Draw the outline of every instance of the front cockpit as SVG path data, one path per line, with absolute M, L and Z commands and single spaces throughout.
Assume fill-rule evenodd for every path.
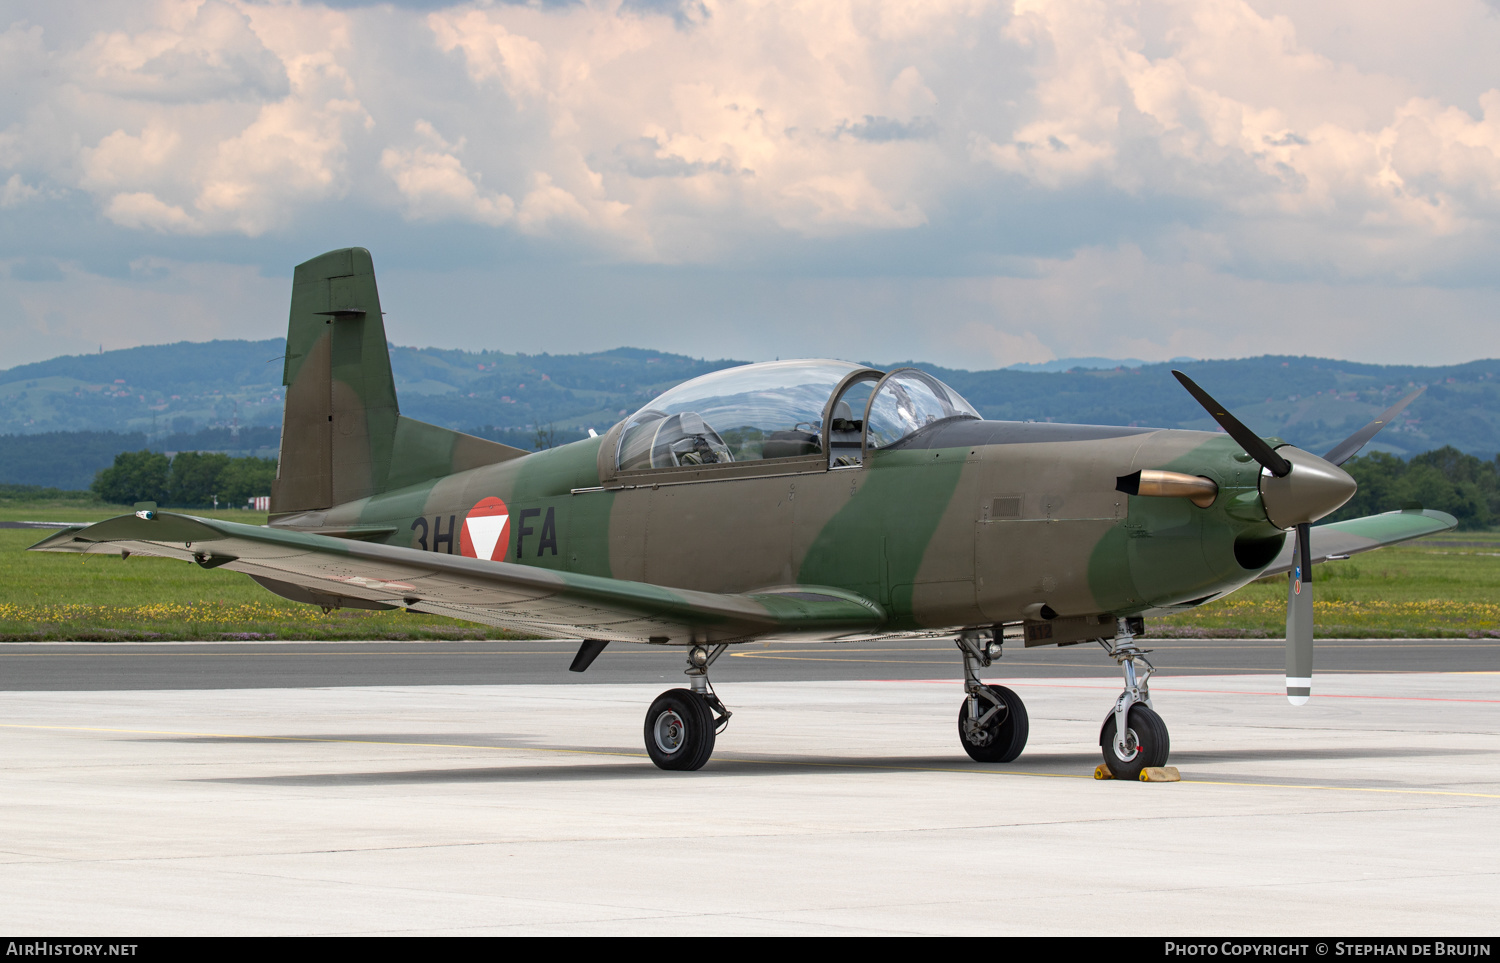
M 829 360 L 799 360 L 754 364 L 712 372 L 666 391 L 626 420 L 618 440 L 616 468 L 624 471 L 751 462 L 814 456 L 825 457 L 830 468 L 861 465 L 866 452 L 894 445 L 931 424 L 955 418 L 979 419 L 979 413 L 953 390 L 919 369 L 903 368 L 886 373 L 851 363 Z

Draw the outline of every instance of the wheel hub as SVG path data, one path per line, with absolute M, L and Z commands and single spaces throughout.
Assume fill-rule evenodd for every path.
M 1139 739 L 1134 729 L 1127 729 L 1123 738 L 1115 740 L 1114 751 L 1117 758 L 1127 763 L 1135 759 L 1139 752 Z
M 653 726 L 653 733 L 657 746 L 663 753 L 670 754 L 681 748 L 685 737 L 685 724 L 680 715 L 674 710 L 669 709 L 659 714 Z

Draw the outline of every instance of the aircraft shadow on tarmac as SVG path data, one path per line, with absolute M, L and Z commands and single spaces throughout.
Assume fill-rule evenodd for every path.
M 422 783 L 592 781 L 665 777 L 641 754 L 618 748 L 592 750 L 562 747 L 537 747 L 561 753 L 600 753 L 601 758 L 584 762 L 553 763 L 527 760 L 501 766 L 291 774 L 272 776 L 217 777 L 190 781 L 276 786 L 397 785 Z M 1012 766 L 990 766 L 951 756 L 809 756 L 794 758 L 737 758 L 719 755 L 703 772 L 710 774 L 772 776 L 842 773 L 851 775 L 898 771 L 952 773 L 1025 774 L 1055 776 L 1080 776 L 1091 773 L 1098 757 L 1094 752 L 1075 753 L 1040 753 L 1022 759 Z M 1356 749 L 1207 751 L 1174 753 L 1170 762 L 1191 764 L 1288 759 L 1345 759 L 1431 756 L 1431 749 L 1370 747 Z M 263 743 L 289 740 L 196 738 L 177 741 Z M 1449 749 L 1445 755 L 1486 755 L 1487 750 Z M 385 738 L 378 743 L 418 746 L 414 741 Z M 373 741 L 344 735 L 336 740 L 345 743 Z M 475 742 L 472 747 L 505 749 Z M 315 737 L 290 737 L 311 742 Z
M 128 741 L 148 743 L 215 744 L 291 744 L 300 743 L 323 744 L 365 744 L 411 748 L 447 748 L 516 749 L 521 751 L 539 749 L 564 751 L 570 748 L 541 742 L 532 735 L 488 732 L 481 734 L 448 733 L 354 733 L 293 734 L 256 736 L 246 735 L 194 735 L 153 737 L 134 739 Z M 646 756 L 633 750 L 617 750 L 634 755 Z
M 1492 751 L 1480 749 L 1446 748 L 1437 753 L 1430 747 L 1405 747 L 1368 746 L 1343 749 L 1337 748 L 1262 748 L 1203 750 L 1172 750 L 1168 764 L 1187 762 L 1203 764 L 1222 762 L 1255 761 L 1327 760 L 1370 758 L 1413 757 L 1431 758 L 1435 755 L 1492 755 Z M 1082 758 L 1093 759 L 1093 754 Z

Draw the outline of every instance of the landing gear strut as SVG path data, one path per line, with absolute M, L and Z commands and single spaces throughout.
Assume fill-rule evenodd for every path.
M 1155 670 L 1143 650 L 1134 643 L 1134 634 L 1127 619 L 1118 619 L 1116 635 L 1113 640 L 1098 640 L 1108 653 L 1123 668 L 1124 688 L 1117 700 L 1114 708 L 1101 727 L 1100 742 L 1105 764 L 1116 779 L 1137 780 L 1143 768 L 1164 766 L 1169 755 L 1170 743 L 1167 727 L 1152 707 L 1148 682 Z M 1137 660 L 1145 666 L 1144 673 L 1138 672 Z
M 732 714 L 714 693 L 708 679 L 708 669 L 728 646 L 721 644 L 714 646 L 695 645 L 689 652 L 685 673 L 689 678 L 689 688 L 676 688 L 663 693 L 655 699 L 645 715 L 644 738 L 648 754 L 655 765 L 664 770 L 692 771 L 699 769 L 709 760 L 714 748 L 716 735 L 726 727 Z
M 963 631 L 955 641 L 963 656 L 966 698 L 958 716 L 958 728 L 961 744 L 972 759 L 982 762 L 1011 762 L 1020 755 L 1026 743 L 1029 731 L 1029 719 L 1023 702 L 1011 689 L 997 685 L 986 685 L 979 679 L 978 670 L 991 666 L 992 660 L 1002 655 L 1001 642 L 994 629 Z

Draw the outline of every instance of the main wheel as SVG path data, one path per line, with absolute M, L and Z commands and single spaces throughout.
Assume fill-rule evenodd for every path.
M 1029 733 L 1029 718 L 1023 702 L 1011 689 L 997 685 L 989 685 L 985 687 L 1000 698 L 1004 707 L 985 727 L 971 735 L 966 727 L 968 719 L 968 699 L 961 705 L 958 720 L 958 729 L 961 743 L 970 757 L 979 762 L 1010 762 L 1017 758 L 1024 749 Z M 991 707 L 991 703 L 981 698 L 979 707 L 981 718 Z
M 711 756 L 715 742 L 715 730 L 712 712 L 703 697 L 687 689 L 678 688 L 662 693 L 651 705 L 646 715 L 644 729 L 645 744 L 648 754 L 655 765 L 664 770 L 692 771 L 701 768 Z
M 1101 730 L 1100 741 L 1104 762 L 1116 779 L 1137 780 L 1143 768 L 1163 766 L 1169 756 L 1170 744 L 1167 728 L 1159 715 L 1143 703 L 1136 703 L 1129 708 L 1127 733 L 1123 750 L 1117 743 L 1115 717 L 1113 712 L 1107 717 Z

